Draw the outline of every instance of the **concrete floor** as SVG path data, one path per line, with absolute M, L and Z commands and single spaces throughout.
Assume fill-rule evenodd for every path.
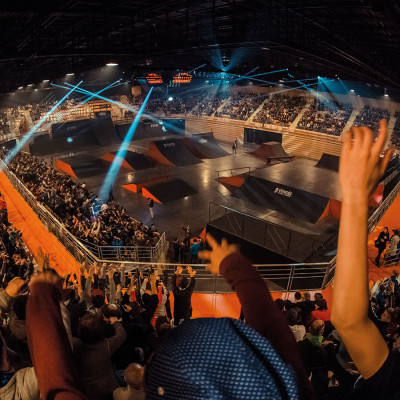
M 215 159 L 204 159 L 202 163 L 184 167 L 171 167 L 160 165 L 141 171 L 131 172 L 121 169 L 118 175 L 113 188 L 114 199 L 126 208 L 130 215 L 148 225 L 154 223 L 159 232 L 166 232 L 168 238 L 178 237 L 183 238 L 184 232 L 180 226 L 190 224 L 193 234 L 199 234 L 203 229 L 209 220 L 209 203 L 211 202 L 222 205 L 277 223 L 283 224 L 296 230 L 311 235 L 318 235 L 323 233 L 326 229 L 332 226 L 318 223 L 313 225 L 303 221 L 296 221 L 291 218 L 270 210 L 263 209 L 258 206 L 234 197 L 227 188 L 217 182 L 218 172 L 224 170 L 219 176 L 231 176 L 231 169 L 233 175 L 244 173 L 250 168 L 253 173 L 259 175 L 270 175 L 265 169 L 272 171 L 274 167 L 267 167 L 264 161 L 246 153 L 255 149 L 257 145 L 248 144 L 243 147 L 239 147 L 237 154 L 227 156 Z M 182 179 L 199 192 L 197 194 L 165 204 L 155 204 L 154 209 L 155 218 L 151 220 L 147 203 L 147 199 L 122 187 L 123 185 L 153 177 L 166 175 Z M 103 174 L 79 180 L 85 183 L 91 191 L 97 194 L 106 175 Z M 148 140 L 140 140 L 132 142 L 129 150 L 145 153 L 148 147 L 148 142 L 157 138 L 152 138 Z M 99 156 L 118 149 L 118 145 L 101 149 L 94 149 L 90 152 L 90 156 Z M 231 154 L 231 145 L 221 144 L 224 149 Z

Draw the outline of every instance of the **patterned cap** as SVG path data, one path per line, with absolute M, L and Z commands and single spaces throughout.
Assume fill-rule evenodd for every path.
M 172 400 L 211 399 L 269 399 L 273 400 L 286 399 L 299 399 L 295 374 L 291 368 L 285 364 L 268 341 L 249 326 L 238 320 L 227 318 L 200 318 L 186 321 L 167 335 L 146 368 L 146 399 L 168 399 Z

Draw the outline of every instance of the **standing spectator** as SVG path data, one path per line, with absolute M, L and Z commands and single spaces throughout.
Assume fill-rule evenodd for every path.
M 103 324 L 100 316 L 88 313 L 80 320 L 78 328 L 78 338 L 74 338 L 73 348 L 74 364 L 77 371 L 77 375 L 80 386 L 89 399 L 97 400 L 109 398 L 114 390 L 119 386 L 113 370 L 111 362 L 111 355 L 123 344 L 127 337 L 124 329 L 117 317 L 110 317 L 108 322 L 115 328 L 115 335 L 105 340 Z
M 395 261 L 398 250 L 399 243 L 400 239 L 399 230 L 394 230 L 393 232 L 393 236 L 391 237 L 389 246 L 387 251 L 385 255 L 385 258 L 387 262 Z
M 289 309 L 286 313 L 286 317 L 290 328 L 295 338 L 296 342 L 302 341 L 306 333 L 306 330 L 304 325 L 300 324 L 301 318 L 301 310 L 298 308 L 294 307 Z
M 154 218 L 154 214 L 153 210 L 154 204 L 154 200 L 150 198 L 148 198 L 148 205 L 151 218 Z
M 236 141 L 233 141 L 232 146 L 232 154 L 236 154 L 237 149 L 236 146 Z
M 375 304 L 376 302 L 377 311 L 377 315 L 379 319 L 386 307 L 386 300 L 385 287 L 384 285 L 380 285 L 379 291 L 376 297 Z
M 235 153 L 236 153 L 238 146 L 238 138 L 236 137 L 234 141 L 235 147 Z
M 174 299 L 174 325 L 178 326 L 181 319 L 189 320 L 191 316 L 191 299 L 195 285 L 195 277 L 196 271 L 192 271 L 192 267 L 188 267 L 187 270 L 191 279 L 190 278 L 190 283 L 186 277 L 182 277 L 183 267 L 178 267 L 172 279 L 172 284 Z
M 312 311 L 314 311 L 315 307 L 313 302 L 311 301 L 311 297 L 309 292 L 304 292 L 303 295 L 303 301 L 297 302 L 295 306 L 300 308 L 302 312 L 302 323 L 304 324 L 308 319 Z
M 178 238 L 177 236 L 174 240 L 173 245 L 174 258 L 174 262 L 178 262 L 179 261 L 180 243 Z
M 376 241 L 376 246 L 378 249 L 378 254 L 375 260 L 375 264 L 380 267 L 380 259 L 381 255 L 386 248 L 387 244 L 389 240 L 389 234 L 388 227 L 385 227 L 383 232 L 380 232 L 380 233 L 377 240 Z
M 193 243 L 190 248 L 191 254 L 191 262 L 192 264 L 196 264 L 198 261 L 198 254 L 201 248 L 201 246 L 197 241 L 197 239 L 195 239 L 194 238 Z

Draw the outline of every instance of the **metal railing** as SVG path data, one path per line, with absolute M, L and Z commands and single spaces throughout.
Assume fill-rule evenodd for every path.
M 156 246 L 136 246 L 128 247 L 98 246 L 87 242 L 83 243 L 70 232 L 65 227 L 52 212 L 47 209 L 44 205 L 37 201 L 35 197 L 25 186 L 7 167 L 3 161 L 0 161 L 0 168 L 5 174 L 13 186 L 36 214 L 49 232 L 53 233 L 58 239 L 77 261 L 81 263 L 85 261 L 91 263 L 95 261 L 100 262 L 110 261 L 114 262 L 132 260 L 150 263 L 159 260 L 161 256 L 166 251 L 168 244 L 165 233 L 161 235 Z
M 172 273 L 178 265 L 183 265 L 176 263 L 157 263 L 161 255 L 165 254 L 168 243 L 165 238 L 165 234 L 161 236 L 157 246 L 150 248 L 128 247 L 124 248 L 104 247 L 99 247 L 89 243 L 80 241 L 65 228 L 52 213 L 37 201 L 33 195 L 13 173 L 0 160 L 0 167 L 10 181 L 13 186 L 35 212 L 49 232 L 53 233 L 64 246 L 79 263 L 87 262 L 88 263 L 101 262 L 107 265 L 117 262 L 124 262 L 126 271 L 138 269 L 145 270 L 149 268 L 149 263 L 154 268 L 161 267 Z M 334 276 L 336 261 L 336 256 L 329 263 L 260 264 L 254 265 L 272 292 L 287 292 L 301 290 L 322 290 L 331 282 Z M 263 244 L 268 237 L 277 249 L 286 247 L 286 253 L 289 257 L 297 239 L 293 237 L 274 236 L 282 227 L 226 207 L 210 203 L 210 208 L 217 205 L 217 210 L 222 210 L 230 215 L 240 215 L 242 219 L 230 218 L 231 233 L 240 237 L 249 230 L 253 232 L 252 241 L 257 244 L 262 244 L 256 238 L 255 228 L 262 223 L 268 223 L 268 227 L 274 227 L 270 230 L 264 228 Z M 231 292 L 232 290 L 222 276 L 211 275 L 206 269 L 204 264 L 189 264 L 185 263 L 184 266 L 192 265 L 197 272 L 196 279 L 196 292 L 215 293 Z M 400 181 L 368 220 L 369 234 L 375 227 L 392 203 L 400 191 Z M 313 250 L 324 243 L 311 239 L 307 252 Z M 147 251 L 146 260 L 141 260 L 140 251 Z M 306 237 L 298 233 L 302 240 Z M 226 231 L 226 225 L 222 228 Z
M 209 204 L 209 220 L 212 225 L 220 229 L 274 252 L 300 262 L 307 260 L 311 255 L 325 251 L 324 242 L 295 231 L 288 228 L 221 205 L 211 202 Z

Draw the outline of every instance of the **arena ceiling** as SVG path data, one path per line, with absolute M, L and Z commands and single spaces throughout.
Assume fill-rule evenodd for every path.
M 400 7 L 397 0 L 280 0 L 273 1 L 249 0 L 170 0 L 166 1 L 154 0 L 71 0 L 67 1 L 41 0 L 3 0 L 0 7 L 0 92 L 15 90 L 17 86 L 62 76 L 70 72 L 76 73 L 101 66 L 110 61 L 117 62 L 130 72 L 173 69 L 190 70 L 205 63 L 207 68 L 218 70 L 214 55 L 229 61 L 229 71 L 243 74 L 256 67 L 263 71 L 288 67 L 298 77 L 319 76 L 333 77 L 336 73 L 343 79 L 353 79 L 400 89 Z

